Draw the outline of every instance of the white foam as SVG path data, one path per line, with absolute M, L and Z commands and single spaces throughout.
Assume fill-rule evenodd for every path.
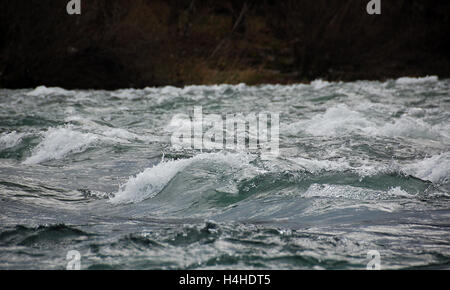
M 399 197 L 404 197 L 408 198 L 413 197 L 413 195 L 408 193 L 399 186 L 395 187 L 393 187 L 388 190 L 387 194 L 392 196 Z
M 307 190 L 307 191 L 301 194 L 302 197 L 309 198 L 315 197 L 334 198 L 346 199 L 367 200 L 382 200 L 396 198 L 410 198 L 415 196 L 410 194 L 402 189 L 401 187 L 393 187 L 386 191 L 364 188 L 347 185 L 318 184 L 312 184 Z
M 64 95 L 66 96 L 71 95 L 74 93 L 73 92 L 57 87 L 52 87 L 41 86 L 37 87 L 33 90 L 27 93 L 26 94 L 26 95 L 31 96 L 41 96 L 60 95 Z
M 112 203 L 137 202 L 153 197 L 161 191 L 174 177 L 177 173 L 181 171 L 187 166 L 193 162 L 193 159 L 184 159 L 182 160 L 175 160 L 162 162 L 155 166 L 145 170 L 134 177 L 130 177 L 128 181 L 123 185 L 121 187 L 118 192 L 111 200 Z
M 346 105 L 341 104 L 327 109 L 325 113 L 317 115 L 302 124 L 298 124 L 300 128 L 304 125 L 304 130 L 308 133 L 315 136 L 334 136 L 344 134 L 355 131 L 373 127 L 375 125 L 366 119 L 361 113 L 352 110 Z
M 246 173 L 242 172 L 241 177 L 243 177 L 251 171 L 259 171 L 252 166 L 248 164 L 254 157 L 247 154 L 208 153 L 202 153 L 191 158 L 175 160 L 163 161 L 158 164 L 143 171 L 135 176 L 130 177 L 126 183 L 120 186 L 119 190 L 110 201 L 113 203 L 127 203 L 138 202 L 155 196 L 179 173 L 194 163 L 201 161 L 206 161 L 218 163 L 224 165 L 228 164 L 240 168 L 246 168 Z
M 116 97 L 122 99 L 133 100 L 140 99 L 141 97 L 140 93 L 142 92 L 141 90 L 129 89 L 122 89 L 120 90 L 119 90 L 112 92 L 111 96 Z
M 379 128 L 373 131 L 375 134 L 393 137 L 399 136 L 406 137 L 428 139 L 439 139 L 445 136 L 443 132 L 441 134 L 440 130 L 435 129 L 434 126 L 424 122 L 423 120 L 407 116 L 403 116 L 392 123 L 388 123 Z
M 403 172 L 399 165 L 391 162 L 390 164 L 378 163 L 374 161 L 362 159 L 358 157 L 350 158 L 328 159 L 321 159 L 323 160 L 301 158 L 300 157 L 288 159 L 295 163 L 301 169 L 314 174 L 318 174 L 322 172 L 350 172 L 356 174 L 361 178 L 373 176 L 378 174 L 401 173 Z
M 307 120 L 302 120 L 283 127 L 283 132 L 293 133 L 295 134 L 299 131 L 303 131 L 314 136 L 339 136 L 351 133 L 357 133 L 370 136 L 405 137 L 448 141 L 449 137 L 448 132 L 448 124 L 437 124 L 433 125 L 425 122 L 423 118 L 424 110 L 416 110 L 391 121 L 383 120 L 384 116 L 389 114 L 384 106 L 369 106 L 364 109 L 372 112 L 370 114 L 365 111 L 350 107 L 345 104 L 339 104 L 330 108 L 323 113 L 314 116 Z
M 441 154 L 429 157 L 415 163 L 405 166 L 405 171 L 410 174 L 421 179 L 430 181 L 434 183 L 444 183 L 449 181 L 450 175 L 450 152 L 441 153 Z
M 23 164 L 35 164 L 51 160 L 63 158 L 70 154 L 81 152 L 85 150 L 91 145 L 98 140 L 98 137 L 90 133 L 84 133 L 73 130 L 71 126 L 67 126 L 65 127 L 51 128 L 46 132 L 44 134 L 44 138 L 33 151 L 31 156 L 24 161 Z
M 293 168 L 298 169 L 305 170 L 311 173 L 316 174 L 323 172 L 344 172 L 346 171 L 358 174 L 361 178 L 373 176 L 379 174 L 384 174 L 395 173 L 409 175 L 425 180 L 440 184 L 449 182 L 450 176 L 450 152 L 446 152 L 412 163 L 399 163 L 393 160 L 389 164 L 379 163 L 369 160 L 364 160 L 358 157 L 350 158 L 342 158 L 331 160 L 322 160 L 299 158 L 290 158 L 289 161 L 293 162 L 300 168 Z M 393 188 L 391 194 L 400 193 L 397 189 Z
M 4 133 L 0 134 L 0 149 L 6 149 L 14 147 L 18 145 L 22 140 L 22 138 L 27 134 L 23 133 L 19 133 L 15 131 L 13 131 L 9 133 Z
M 238 91 L 251 88 L 242 83 L 241 84 L 235 85 L 222 84 L 218 85 L 191 85 L 180 88 L 172 86 L 156 87 L 148 87 L 142 90 L 134 90 L 133 93 L 139 93 L 154 94 L 170 96 L 174 96 L 191 97 L 197 95 L 203 95 L 206 91 L 214 93 L 218 95 L 223 94 L 226 90 L 231 89 Z
M 321 80 L 322 79 L 318 79 L 313 81 L 309 84 L 316 90 L 319 90 L 326 87 L 330 85 L 330 82 Z
M 139 141 L 140 137 L 139 136 L 124 129 L 120 128 L 110 128 L 103 131 L 103 134 L 108 137 L 118 138 L 118 139 L 127 141 L 129 140 L 138 139 Z
M 306 192 L 302 193 L 301 196 L 307 198 L 317 197 L 334 198 L 357 199 L 367 199 L 372 196 L 376 196 L 377 192 L 373 190 L 368 190 L 364 188 L 355 187 L 347 185 L 341 185 L 319 184 L 313 184 L 309 186 Z
M 417 84 L 421 84 L 431 82 L 436 82 L 439 80 L 437 76 L 427 76 L 425 77 L 421 77 L 417 78 L 411 77 L 403 77 L 399 78 L 396 80 L 396 84 L 403 85 Z

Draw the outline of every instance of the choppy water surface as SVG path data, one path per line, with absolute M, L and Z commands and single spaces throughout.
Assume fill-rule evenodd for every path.
M 450 268 L 450 81 L 429 77 L 419 79 L 405 78 L 383 82 L 330 83 L 318 80 L 306 85 L 279 86 L 267 85 L 260 86 L 232 85 L 149 88 L 140 90 L 96 91 L 70 91 L 58 88 L 39 87 L 35 89 L 0 90 L 0 269 L 63 269 L 67 266 L 66 253 L 71 250 L 80 251 L 82 269 L 366 269 L 368 250 L 380 251 L 382 268 Z M 171 146 L 169 129 L 173 115 L 186 114 L 195 106 L 201 106 L 206 114 L 280 112 L 280 156 L 263 160 L 257 153 L 236 152 L 178 151 Z

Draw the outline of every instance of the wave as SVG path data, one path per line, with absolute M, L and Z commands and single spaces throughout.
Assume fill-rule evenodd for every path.
M 450 176 L 450 152 L 446 152 L 438 155 L 432 156 L 406 166 L 406 171 L 415 176 L 424 180 L 428 180 L 434 183 L 443 184 L 449 182 Z
M 247 174 L 253 175 L 253 172 L 263 172 L 250 164 L 250 161 L 256 158 L 248 154 L 220 153 L 201 153 L 191 158 L 185 159 L 163 161 L 156 165 L 143 171 L 135 176 L 130 177 L 128 181 L 121 186 L 119 190 L 110 201 L 113 203 L 129 203 L 142 201 L 149 198 L 155 197 L 177 174 L 193 164 L 201 162 L 217 163 L 221 166 L 229 166 L 238 168 L 241 172 L 241 178 L 245 178 Z M 227 168 L 222 168 L 222 175 Z
M 64 158 L 71 154 L 83 152 L 94 145 L 102 142 L 105 144 L 129 144 L 136 140 L 147 143 L 160 141 L 160 138 L 150 134 L 139 135 L 122 128 L 117 128 L 100 125 L 93 121 L 76 116 L 67 117 L 65 122 L 70 122 L 75 124 L 69 124 L 62 127 L 49 127 L 46 132 L 40 134 L 42 139 L 38 145 L 32 151 L 31 156 L 26 159 L 22 164 L 35 164 Z M 12 147 L 18 144 L 27 134 L 11 132 L 12 133 L 0 135 L 0 149 L 5 148 Z
M 232 92 L 251 91 L 260 88 L 268 90 L 282 90 L 286 92 L 291 92 L 294 90 L 311 88 L 315 90 L 319 90 L 339 82 L 331 82 L 317 79 L 307 84 L 277 85 L 270 85 L 250 86 L 243 83 L 235 85 L 224 84 L 210 85 L 190 85 L 182 87 L 167 86 L 161 87 L 147 87 L 143 89 L 121 89 L 110 92 L 110 96 L 122 99 L 135 100 L 148 96 L 160 99 L 165 99 L 169 96 L 176 97 L 183 96 L 189 98 L 194 98 L 199 95 L 212 94 L 217 97 L 227 95 Z M 57 96 L 55 95 L 70 96 L 80 94 L 79 91 L 68 90 L 58 87 L 53 87 L 39 86 L 24 94 L 30 96 Z M 395 84 L 402 85 L 420 84 L 429 83 L 434 83 L 439 81 L 438 76 L 427 76 L 423 77 L 401 77 L 395 80 Z M 386 84 L 389 82 L 379 83 Z M 84 96 L 87 94 L 81 94 Z
M 134 177 L 130 177 L 128 181 L 121 187 L 119 191 L 110 201 L 114 203 L 133 202 L 143 201 L 142 200 L 153 197 L 163 189 L 177 173 L 193 162 L 192 158 L 183 160 L 175 160 L 162 162 L 155 166 L 147 169 Z
M 364 117 L 362 113 L 351 110 L 347 105 L 338 105 L 338 106 L 327 109 L 326 112 L 320 115 L 316 115 L 306 122 L 304 131 L 315 136 L 334 136 L 348 133 L 354 131 L 360 131 L 367 128 L 370 128 L 374 125 Z
M 25 160 L 22 164 L 36 164 L 52 160 L 63 158 L 70 154 L 83 152 L 85 150 L 100 139 L 96 135 L 89 133 L 84 133 L 73 130 L 71 125 L 65 127 L 51 128 L 43 134 L 45 138 L 32 150 L 32 155 Z
M 22 141 L 23 137 L 27 136 L 27 134 L 25 133 L 21 133 L 14 131 L 12 131 L 12 132 L 0 134 L 0 150 L 11 148 L 16 146 Z
M 73 91 L 66 90 L 62 88 L 56 87 L 39 86 L 34 89 L 33 90 L 26 93 L 27 96 L 35 96 L 33 97 L 42 96 L 53 96 L 58 95 L 69 96 L 73 94 Z
M 432 82 L 432 83 L 440 81 L 439 80 L 437 76 L 427 76 L 425 77 L 420 77 L 416 78 L 412 77 L 404 77 L 398 78 L 395 82 L 400 85 L 401 85 L 422 84 Z
M 325 172 L 332 172 L 339 173 L 350 172 L 355 174 L 361 178 L 373 176 L 379 174 L 390 174 L 403 173 L 397 164 L 391 163 L 389 164 L 379 163 L 369 160 L 359 158 L 349 159 L 342 157 L 338 159 L 324 159 L 320 160 L 316 159 L 308 159 L 300 157 L 295 157 L 288 160 L 291 164 L 294 163 L 295 167 L 289 166 L 290 169 L 299 170 L 303 170 L 306 172 L 314 174 L 321 174 Z
M 56 224 L 52 225 L 41 225 L 34 228 L 31 228 L 20 225 L 18 225 L 13 229 L 0 232 L 0 246 L 44 246 L 53 247 L 58 244 L 67 245 L 65 244 L 77 243 L 77 240 L 86 238 L 91 235 L 73 227 L 63 224 Z
M 424 192 L 431 185 L 425 180 L 434 181 L 439 180 L 449 171 L 435 171 L 428 180 L 425 173 L 412 170 L 411 165 L 403 166 L 396 164 L 373 164 L 368 161 L 359 165 L 351 165 L 349 161 L 344 159 L 336 160 L 319 160 L 300 158 L 280 159 L 261 162 L 256 155 L 231 153 L 203 153 L 187 159 L 164 161 L 128 179 L 128 181 L 120 186 L 119 190 L 109 201 L 115 204 L 134 203 L 155 197 L 166 188 L 177 175 L 183 172 L 189 176 L 181 178 L 177 183 L 171 187 L 172 191 L 184 191 L 184 186 L 180 180 L 186 179 L 190 180 L 195 179 L 193 175 L 198 169 L 197 165 L 201 163 L 202 168 L 213 168 L 214 164 L 218 164 L 221 170 L 202 177 L 211 180 L 205 181 L 214 188 L 217 194 L 232 196 L 241 195 L 245 198 L 255 193 L 259 195 L 265 192 L 278 192 L 284 188 L 294 187 L 296 191 L 312 190 L 312 184 L 319 184 L 323 186 L 349 186 L 363 192 L 374 191 L 378 197 L 382 192 L 384 197 L 395 196 L 405 196 Z M 234 174 L 230 177 L 228 170 L 229 166 L 234 169 Z M 243 198 L 224 198 L 229 201 L 239 201 Z M 223 200 L 223 198 L 209 196 L 208 198 L 216 200 Z M 426 167 L 432 167 L 436 164 L 428 162 Z M 338 188 L 333 188 L 330 192 L 340 192 Z M 196 184 L 201 188 L 202 180 Z M 203 190 L 209 191 L 211 187 L 207 187 Z M 424 180 L 418 179 L 425 176 Z M 184 171 L 192 167 L 188 172 Z M 421 164 L 416 166 L 425 167 Z
M 331 84 L 330 82 L 321 80 L 322 79 L 319 79 L 315 80 L 310 83 L 311 87 L 315 89 L 315 90 L 319 90 L 328 86 Z
M 425 158 L 416 162 L 399 164 L 398 162 L 392 161 L 388 164 L 381 163 L 377 163 L 373 161 L 356 158 L 352 160 L 344 158 L 340 158 L 336 160 L 319 160 L 300 158 L 293 158 L 289 160 L 309 172 L 314 174 L 326 171 L 331 172 L 352 172 L 357 174 L 362 178 L 382 174 L 398 174 L 408 176 L 412 176 L 419 179 L 432 182 L 436 184 L 441 184 L 448 183 L 450 176 L 450 152 L 446 152 L 440 154 Z
M 146 133 L 145 135 L 133 133 L 126 129 L 122 128 L 117 128 L 101 125 L 92 120 L 78 116 L 77 114 L 72 116 L 68 117 L 64 120 L 71 123 L 78 124 L 85 130 L 88 130 L 94 134 L 98 136 L 98 138 L 105 141 L 109 141 L 115 143 L 130 143 L 131 141 L 138 140 L 144 142 L 150 142 L 161 141 L 158 137 L 151 134 Z
M 282 132 L 290 134 L 296 134 L 302 131 L 313 136 L 335 136 L 346 135 L 352 133 L 356 133 L 368 136 L 405 137 L 427 139 L 448 141 L 450 137 L 447 132 L 449 128 L 447 124 L 431 124 L 426 122 L 424 118 L 419 118 L 425 114 L 424 110 L 412 110 L 409 114 L 387 121 L 376 115 L 370 116 L 364 111 L 359 111 L 345 104 L 339 104 L 335 106 L 327 109 L 324 113 L 316 115 L 307 120 L 302 120 L 286 126 L 281 126 L 281 128 L 285 127 Z

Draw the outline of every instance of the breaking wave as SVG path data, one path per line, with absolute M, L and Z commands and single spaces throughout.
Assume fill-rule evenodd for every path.
M 78 153 L 82 152 L 97 141 L 98 141 L 98 137 L 90 133 L 82 133 L 72 129 L 69 125 L 68 127 L 55 128 L 51 128 L 43 134 L 44 136 L 42 141 L 33 150 L 32 155 L 25 160 L 22 164 L 35 164 L 57 159 L 63 158 L 70 154 Z
M 5 149 L 11 148 L 16 146 L 23 140 L 21 139 L 27 135 L 28 134 L 24 133 L 19 133 L 15 131 L 12 131 L 12 132 L 0 134 L 0 150 Z
M 177 174 L 193 164 L 204 162 L 211 164 L 217 164 L 222 167 L 224 172 L 226 172 L 226 166 L 233 167 L 242 173 L 241 177 L 251 174 L 250 172 L 263 172 L 263 170 L 259 170 L 250 164 L 250 160 L 255 158 L 248 154 L 214 153 L 203 153 L 187 159 L 169 160 L 167 161 L 163 160 L 158 164 L 141 172 L 135 176 L 130 177 L 128 181 L 122 185 L 120 189 L 110 201 L 114 203 L 121 203 L 138 202 L 156 196 Z

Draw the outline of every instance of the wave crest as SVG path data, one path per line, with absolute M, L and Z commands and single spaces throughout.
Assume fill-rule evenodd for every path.
M 48 129 L 48 131 L 44 133 L 44 138 L 33 151 L 31 156 L 26 159 L 22 164 L 37 164 L 39 163 L 62 158 L 69 154 L 82 152 L 99 139 L 91 133 L 84 133 L 73 130 L 70 125 L 65 127 L 53 128 Z

